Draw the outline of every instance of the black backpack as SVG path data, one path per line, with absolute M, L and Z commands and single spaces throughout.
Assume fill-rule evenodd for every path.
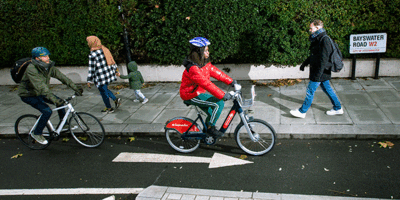
M 11 76 L 15 83 L 20 83 L 25 71 L 27 66 L 32 62 L 31 60 L 32 58 L 30 57 L 26 57 L 28 58 L 23 58 L 16 61 L 14 67 L 10 70 Z
M 343 61 L 343 57 L 341 52 L 337 43 L 332 40 L 329 36 L 326 35 L 322 37 L 321 40 L 321 42 L 324 37 L 328 37 L 329 41 L 330 40 L 333 51 L 331 55 L 330 56 L 329 62 L 332 63 L 331 70 L 333 72 L 340 72 L 340 70 L 342 70 L 344 66 Z

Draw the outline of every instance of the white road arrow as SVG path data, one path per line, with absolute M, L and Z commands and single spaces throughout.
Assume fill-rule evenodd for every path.
M 228 166 L 249 164 L 253 162 L 232 157 L 217 153 L 214 153 L 213 158 L 201 157 L 188 156 L 172 155 L 159 154 L 143 153 L 131 153 L 123 152 L 118 155 L 112 162 L 137 162 L 160 163 L 210 163 L 208 168 L 216 168 Z

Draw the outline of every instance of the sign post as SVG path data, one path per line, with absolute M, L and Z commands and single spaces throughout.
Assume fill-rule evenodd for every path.
M 374 53 L 377 54 L 376 66 L 375 71 L 375 79 L 379 79 L 379 69 L 380 57 L 380 53 L 386 53 L 387 35 L 386 33 L 374 33 L 372 34 L 354 34 L 350 35 L 350 46 L 349 53 L 354 55 L 353 56 L 353 60 L 352 67 L 353 65 L 352 74 L 352 80 L 355 80 L 356 56 L 356 54 Z

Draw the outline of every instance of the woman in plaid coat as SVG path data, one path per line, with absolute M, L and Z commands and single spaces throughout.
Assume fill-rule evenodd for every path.
M 119 107 L 121 99 L 120 98 L 116 98 L 114 94 L 108 89 L 108 85 L 113 81 L 117 80 L 116 76 L 117 66 L 110 52 L 106 47 L 102 45 L 100 39 L 95 36 L 89 36 L 86 40 L 91 51 L 89 55 L 89 68 L 87 82 L 89 88 L 91 83 L 94 83 L 99 90 L 103 100 L 106 108 L 101 111 L 102 112 L 112 113 L 114 110 L 111 106 L 109 98 L 113 100 L 115 104 L 115 108 Z

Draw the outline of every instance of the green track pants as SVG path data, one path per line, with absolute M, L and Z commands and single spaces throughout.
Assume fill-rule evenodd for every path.
M 212 95 L 206 93 L 202 93 L 196 97 L 189 100 L 184 101 L 184 103 L 197 106 L 204 111 L 207 115 L 206 121 L 205 122 L 207 126 L 215 126 L 216 123 L 224 107 L 224 101 L 219 99 L 218 99 Z

